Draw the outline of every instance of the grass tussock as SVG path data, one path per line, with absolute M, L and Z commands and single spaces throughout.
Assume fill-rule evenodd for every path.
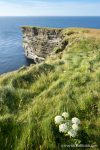
M 68 40 L 69 46 L 64 46 L 63 50 L 59 51 L 55 54 L 55 58 L 51 57 L 47 58 L 46 61 L 40 64 L 31 66 L 19 72 L 17 71 L 0 77 L 0 149 L 3 150 L 39 150 L 57 150 L 65 149 L 61 146 L 66 144 L 71 144 L 72 140 L 69 140 L 57 131 L 54 122 L 54 117 L 60 114 L 65 111 L 67 111 L 70 113 L 70 117 L 77 116 L 82 122 L 82 131 L 80 137 L 82 144 L 98 145 L 96 149 L 100 149 L 100 40 L 95 38 L 89 37 L 90 31 L 86 30 L 73 29 L 65 30 L 61 33 L 64 35 L 64 41 Z M 61 55 L 61 57 L 58 56 Z

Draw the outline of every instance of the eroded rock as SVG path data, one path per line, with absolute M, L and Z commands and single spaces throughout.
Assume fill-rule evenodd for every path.
M 30 59 L 33 59 L 35 63 L 39 63 L 45 60 L 46 57 L 52 53 L 54 48 L 61 44 L 62 39 L 61 38 L 61 34 L 60 34 L 62 30 L 62 29 L 46 28 L 30 27 L 22 27 L 23 37 L 23 46 L 25 50 L 25 56 Z

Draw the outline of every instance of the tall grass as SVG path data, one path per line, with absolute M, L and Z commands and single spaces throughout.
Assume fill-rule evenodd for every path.
M 80 138 L 83 144 L 93 144 L 97 145 L 98 149 L 100 148 L 100 112 L 99 108 L 100 106 L 100 47 L 100 41 L 94 39 L 88 38 L 79 38 L 79 40 L 71 45 L 67 48 L 66 46 L 62 53 L 60 58 L 58 53 L 54 56 L 57 59 L 49 58 L 43 63 L 35 66 L 32 66 L 24 70 L 6 75 L 0 77 L 0 140 L 0 149 L 3 150 L 48 150 L 59 149 L 57 150 L 65 149 L 61 146 L 64 144 L 71 144 L 71 141 L 58 132 L 54 124 L 54 117 L 60 114 L 65 111 L 69 112 L 71 117 L 77 116 L 82 122 L 82 133 L 80 134 Z M 74 32 L 70 32 L 70 36 L 73 36 Z

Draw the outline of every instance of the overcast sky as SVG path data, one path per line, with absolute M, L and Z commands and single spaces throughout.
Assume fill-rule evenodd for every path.
M 0 0 L 0 16 L 100 16 L 100 0 Z

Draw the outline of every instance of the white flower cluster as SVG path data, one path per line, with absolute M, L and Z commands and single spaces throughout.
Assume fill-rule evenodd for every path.
M 81 122 L 78 118 L 75 117 L 70 120 L 69 119 L 69 113 L 67 112 L 63 112 L 61 116 L 60 115 L 55 117 L 55 124 L 59 126 L 59 132 L 66 134 L 64 135 L 69 135 L 71 137 L 76 137 L 77 135 L 77 131 L 79 130 L 79 126 Z

